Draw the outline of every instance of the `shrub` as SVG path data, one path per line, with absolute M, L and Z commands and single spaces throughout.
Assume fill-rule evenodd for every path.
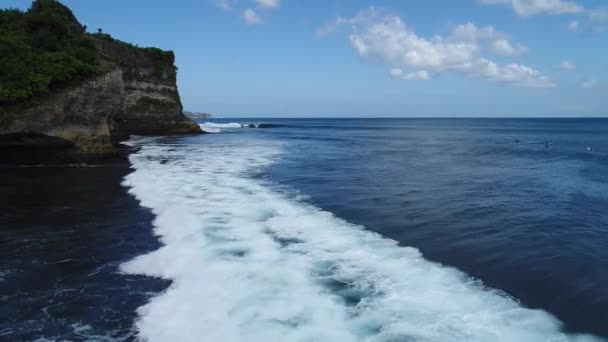
M 36 0 L 27 12 L 10 9 L 0 10 L 0 80 L 0 105 L 27 104 L 33 97 L 43 94 L 75 80 L 81 80 L 104 72 L 98 63 L 96 51 L 91 39 L 69 9 L 55 0 Z

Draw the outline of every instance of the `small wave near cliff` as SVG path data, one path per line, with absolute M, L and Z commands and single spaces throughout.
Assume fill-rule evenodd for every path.
M 135 170 L 123 182 L 144 206 L 151 208 L 156 216 L 155 231 L 164 246 L 156 251 L 138 257 L 121 265 L 122 272 L 167 278 L 174 281 L 169 289 L 139 309 L 137 328 L 142 339 L 152 341 L 484 341 L 600 341 L 592 336 L 564 334 L 559 321 L 545 311 L 528 309 L 500 291 L 487 288 L 480 282 L 455 269 L 426 260 L 416 248 L 398 246 L 396 242 L 347 222 L 303 201 L 260 177 L 260 173 L 279 158 L 288 145 L 264 140 L 211 142 L 206 144 L 164 144 L 152 138 L 143 138 L 129 143 L 141 148 L 129 158 Z
M 222 123 L 207 122 L 198 125 L 206 132 L 211 133 L 218 133 L 222 132 L 222 129 L 232 129 L 241 128 L 244 126 L 240 123 L 233 122 L 231 123 Z
M 285 125 L 276 124 L 268 123 L 260 123 L 256 122 L 252 123 L 237 123 L 239 122 L 224 123 L 206 122 L 199 125 L 202 129 L 208 133 L 220 133 L 224 130 L 229 130 L 243 128 L 268 128 L 285 127 Z

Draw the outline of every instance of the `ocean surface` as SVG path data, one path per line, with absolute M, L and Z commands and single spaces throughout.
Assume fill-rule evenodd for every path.
M 128 165 L 0 168 L 0 243 L 3 263 L 0 272 L 0 340 L 49 341 L 80 340 L 126 341 L 137 339 L 160 341 L 607 341 L 608 333 L 608 119 L 200 119 L 201 126 L 214 134 L 180 137 L 134 137 L 126 143 L 133 149 Z

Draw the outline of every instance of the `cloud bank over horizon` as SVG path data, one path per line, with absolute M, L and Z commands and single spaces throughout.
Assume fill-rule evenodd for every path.
M 371 6 L 350 18 L 339 17 L 318 30 L 317 34 L 321 37 L 347 27 L 349 31 L 348 37 L 353 48 L 360 57 L 388 66 L 391 70 L 391 75 L 405 80 L 428 80 L 438 75 L 449 72 L 500 83 L 527 87 L 542 88 L 556 87 L 556 83 L 547 76 L 532 67 L 517 63 L 498 64 L 483 55 L 487 53 L 505 57 L 517 57 L 527 52 L 528 48 L 520 44 L 513 43 L 509 34 L 497 30 L 491 26 L 479 27 L 472 23 L 458 24 L 445 36 L 437 35 L 427 38 L 419 36 L 399 16 Z M 401 69 L 410 69 L 406 72 Z

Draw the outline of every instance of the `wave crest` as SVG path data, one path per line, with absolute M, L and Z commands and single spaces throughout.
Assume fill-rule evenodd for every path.
M 243 128 L 242 124 L 234 122 L 232 123 L 220 123 L 207 122 L 198 125 L 206 132 L 211 133 L 220 133 L 222 129 L 226 129 Z
M 284 146 L 266 141 L 245 141 L 172 146 L 146 140 L 139 144 L 142 149 L 129 157 L 135 170 L 123 183 L 142 203 L 156 214 L 155 229 L 164 245 L 158 250 L 122 264 L 121 271 L 173 279 L 173 283 L 168 290 L 140 309 L 137 325 L 142 338 L 152 341 L 517 341 L 594 341 L 592 336 L 568 335 L 561 332 L 561 323 L 544 311 L 527 309 L 499 291 L 489 289 L 460 271 L 427 261 L 416 248 L 398 246 L 396 242 L 349 223 L 281 191 L 255 174 L 280 157 Z

